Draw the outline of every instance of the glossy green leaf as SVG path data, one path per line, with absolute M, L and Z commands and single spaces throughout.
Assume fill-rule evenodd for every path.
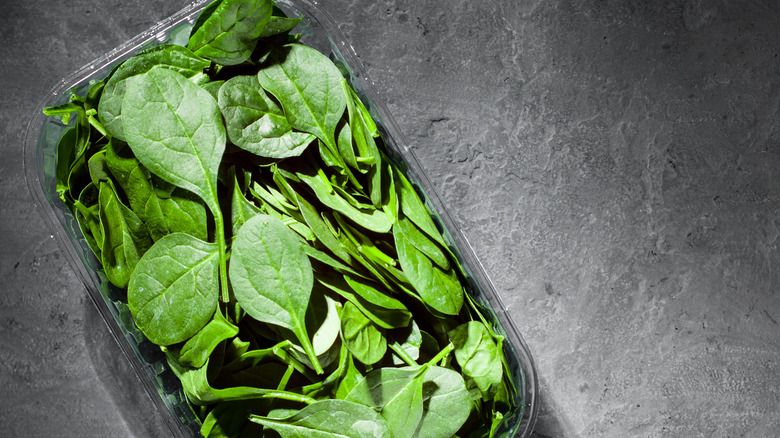
M 449 337 L 455 348 L 454 353 L 457 361 L 466 376 L 471 377 L 481 392 L 485 400 L 492 398 L 503 381 L 503 363 L 499 347 L 483 323 L 476 321 L 471 321 L 457 327 L 449 333 Z
M 400 264 L 408 279 L 425 303 L 437 312 L 448 315 L 456 315 L 462 307 L 464 299 L 463 287 L 453 269 L 446 271 L 434 265 L 431 259 L 411 244 L 409 240 L 402 234 L 394 231 L 394 236 Z
M 341 74 L 332 62 L 324 55 L 312 48 L 298 44 L 291 44 L 271 53 L 268 63 L 258 72 L 258 79 L 263 88 L 275 96 L 281 104 L 291 126 L 295 129 L 313 134 L 322 140 L 332 151 L 336 152 L 335 129 L 346 107 L 346 99 L 341 88 Z
M 394 437 L 411 437 L 417 429 L 424 414 L 423 393 L 424 380 L 428 370 L 427 366 L 422 367 L 380 368 L 368 373 L 362 381 L 357 384 L 347 396 L 346 400 L 368 406 L 379 412 L 386 421 Z
M 134 76 L 142 74 L 157 66 L 170 69 L 179 73 L 188 78 L 193 78 L 209 66 L 209 62 L 193 53 L 187 48 L 175 45 L 159 46 L 137 55 L 127 60 L 116 69 L 106 84 L 99 101 L 98 110 L 98 116 L 102 125 L 112 136 L 125 141 L 122 112 L 122 107 L 127 85 L 127 80 Z
M 300 155 L 315 138 L 312 134 L 301 132 L 293 131 L 283 111 L 273 99 L 261 88 L 256 75 L 250 76 L 237 76 L 228 80 L 219 90 L 219 105 L 226 122 L 228 138 L 237 146 L 262 157 L 273 158 L 284 158 Z
M 217 306 L 219 290 L 218 273 L 218 245 L 205 242 L 184 233 L 174 233 L 166 236 L 158 241 L 146 252 L 137 265 L 128 287 L 128 303 L 135 322 L 145 335 L 154 343 L 165 346 L 185 341 L 200 331 L 210 320 Z
M 126 288 L 133 272 L 142 256 L 152 245 L 152 241 L 145 226 L 135 213 L 121 203 L 117 196 L 112 181 L 99 182 L 99 212 L 103 238 L 103 244 L 101 250 L 103 267 L 109 280 L 118 287 Z
M 222 0 L 199 24 L 191 36 L 187 45 L 195 54 L 223 65 L 234 65 L 242 63 L 249 58 L 257 43 L 257 39 L 262 33 L 271 16 L 273 2 L 269 0 Z
M 385 420 L 371 408 L 363 405 L 342 400 L 329 399 L 315 402 L 289 417 L 280 419 L 251 415 L 250 420 L 276 431 L 284 438 L 391 438 L 392 435 Z
M 315 366 L 319 367 L 305 324 L 306 311 L 311 295 L 313 283 L 313 275 L 311 265 L 293 232 L 280 221 L 270 216 L 261 214 L 251 218 L 239 229 L 233 245 L 229 273 L 230 279 L 238 302 L 247 313 L 259 321 L 283 327 L 292 331 L 296 336 Z
M 387 349 L 387 341 L 379 327 L 363 314 L 358 307 L 348 301 L 344 306 L 341 316 L 341 336 L 351 354 L 358 360 L 367 365 L 371 365 L 381 360 L 384 356 Z
M 143 74 L 132 77 L 129 81 L 122 106 L 122 113 L 126 116 L 123 124 L 127 141 L 136 157 L 146 168 L 168 182 L 192 192 L 204 200 L 215 215 L 219 209 L 216 177 L 225 147 L 226 135 L 217 103 L 209 93 L 196 85 L 180 74 L 170 70 L 156 67 Z
M 453 370 L 436 366 L 431 366 L 426 373 L 423 385 L 423 401 L 425 408 L 423 416 L 413 438 L 452 438 L 466 421 L 471 411 L 471 400 L 463 379 L 459 373 Z

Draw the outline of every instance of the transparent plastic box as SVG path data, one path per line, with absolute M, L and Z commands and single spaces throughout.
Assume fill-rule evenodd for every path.
M 148 341 L 132 321 L 125 292 L 110 284 L 80 231 L 76 220 L 60 200 L 55 190 L 56 148 L 61 134 L 68 127 L 55 118 L 43 116 L 42 108 L 68 102 L 71 93 L 86 94 L 91 82 L 107 75 L 113 67 L 142 50 L 162 44 L 186 45 L 192 25 L 209 0 L 198 0 L 60 81 L 41 102 L 33 115 L 27 131 L 24 147 L 24 163 L 27 182 L 39 210 L 119 345 L 128 358 L 174 437 L 200 437 L 200 422 L 189 407 L 178 381 L 169 368 L 159 347 Z M 454 223 L 395 121 L 377 95 L 353 49 L 333 20 L 319 8 L 317 0 L 276 0 L 277 5 L 290 16 L 303 16 L 303 22 L 293 31 L 303 35 L 302 42 L 326 54 L 336 63 L 373 115 L 387 145 L 391 159 L 405 171 L 433 215 L 434 221 L 443 229 L 445 237 L 469 276 L 468 292 L 480 303 L 488 307 L 497 332 L 507 338 L 503 345 L 516 391 L 516 407 L 504 417 L 497 437 L 530 437 L 538 411 L 538 382 L 532 357 L 492 284 L 459 227 Z

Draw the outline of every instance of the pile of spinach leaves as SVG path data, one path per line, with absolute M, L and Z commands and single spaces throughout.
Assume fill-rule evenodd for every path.
M 513 404 L 515 390 L 509 377 L 501 337 L 485 319 L 484 312 L 464 290 L 465 274 L 406 174 L 389 158 L 386 146 L 366 107 L 334 63 L 291 33 L 302 19 L 288 17 L 270 0 L 218 0 L 204 9 L 195 23 L 187 46 L 163 45 L 146 50 L 116 66 L 105 79 L 94 82 L 85 96 L 73 95 L 69 103 L 45 109 L 45 114 L 75 120 L 59 140 L 56 171 L 58 196 L 72 212 L 111 284 L 127 289 L 127 301 L 135 322 L 147 338 L 162 348 L 207 437 L 272 436 L 404 437 L 490 437 Z

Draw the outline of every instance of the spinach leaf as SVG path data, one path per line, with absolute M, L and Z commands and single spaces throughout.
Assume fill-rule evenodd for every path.
M 250 76 L 236 76 L 228 80 L 219 90 L 219 106 L 225 119 L 228 137 L 236 146 L 262 157 L 273 158 L 284 158 L 300 155 L 315 138 L 312 134 L 293 131 L 281 108 L 260 86 L 256 75 Z
M 129 145 L 138 160 L 148 169 L 170 183 L 190 191 L 202 198 L 215 215 L 219 208 L 216 177 L 226 142 L 225 130 L 217 104 L 209 94 L 177 72 L 157 67 L 129 80 L 122 106 L 122 112 L 126 117 L 123 124 Z
M 167 183 L 153 176 L 132 154 L 123 142 L 112 138 L 106 149 L 106 165 L 127 198 L 130 207 L 146 225 L 152 239 L 156 241 L 168 234 L 175 232 L 184 232 L 202 240 L 208 237 L 206 208 L 204 203 L 188 191 L 173 186 L 169 193 L 167 187 L 160 191 L 157 187 Z
M 134 212 L 122 204 L 117 197 L 115 189 L 111 180 L 99 182 L 99 213 L 103 239 L 101 248 L 102 262 L 106 275 L 111 283 L 121 288 L 127 287 L 136 266 L 144 253 L 153 245 L 147 230 L 143 223 Z
M 218 245 L 205 242 L 184 233 L 173 233 L 162 238 L 149 249 L 139 261 L 130 280 L 128 288 L 128 304 L 135 323 L 149 340 L 159 345 L 165 346 L 185 341 L 195 335 L 209 322 L 217 307 L 219 290 L 218 273 Z
M 223 65 L 237 65 L 248 59 L 257 44 L 257 41 L 271 17 L 273 1 L 267 0 L 221 0 L 206 16 L 194 30 L 187 45 L 195 54 Z
M 301 437 L 314 438 L 327 438 L 331 437 L 344 438 L 389 438 L 393 437 L 385 420 L 371 408 L 363 405 L 342 400 L 332 399 L 328 399 L 315 402 L 289 417 L 280 419 L 251 415 L 250 420 L 276 431 L 284 438 L 297 438 Z
M 338 150 L 335 138 L 336 127 L 346 107 L 346 99 L 341 88 L 341 74 L 332 62 L 325 56 L 313 48 L 299 44 L 290 44 L 270 54 L 268 63 L 258 72 L 258 79 L 263 88 L 275 96 L 281 104 L 291 126 L 296 129 L 313 134 L 323 141 L 334 154 Z
M 456 315 L 463 305 L 464 295 L 463 287 L 453 269 L 446 271 L 434 265 L 431 259 L 411 244 L 404 234 L 394 229 L 394 237 L 400 263 L 407 277 L 425 303 L 437 312 L 448 315 Z
M 471 410 L 471 400 L 463 379 L 459 373 L 453 370 L 437 366 L 431 366 L 425 374 L 422 391 L 425 410 L 419 425 L 413 437 L 418 438 L 452 438 L 468 418 Z
M 279 326 L 290 330 L 295 334 L 318 374 L 323 372 L 315 353 L 306 329 L 305 318 L 313 284 L 313 274 L 310 262 L 292 231 L 280 221 L 270 216 L 261 214 L 251 218 L 239 229 L 233 244 L 229 275 L 236 298 L 243 309 L 256 320 Z
M 450 269 L 450 263 L 447 256 L 436 241 L 420 231 L 418 227 L 410 220 L 405 216 L 401 216 L 397 221 L 394 226 L 393 232 L 401 234 L 409 243 L 430 258 L 437 266 L 446 271 Z
M 392 228 L 392 224 L 381 210 L 371 209 L 359 209 L 353 206 L 342 197 L 335 192 L 331 183 L 320 175 L 317 170 L 309 166 L 305 167 L 301 166 L 294 174 L 313 191 L 321 203 L 332 209 L 337 211 L 343 214 L 358 225 L 372 231 L 379 233 L 386 233 Z
M 347 396 L 346 400 L 368 406 L 379 412 L 386 421 L 394 437 L 411 437 L 417 429 L 424 414 L 423 386 L 428 369 L 428 365 L 420 367 L 388 368 L 381 368 L 368 373 L 363 380 L 358 383 Z
M 225 130 L 217 103 L 210 94 L 178 73 L 164 68 L 156 67 L 143 74 L 135 76 L 129 80 L 121 111 L 127 116 L 123 124 L 128 143 L 139 161 L 147 168 L 164 180 L 194 193 L 204 201 L 212 213 L 215 224 L 215 237 L 219 250 L 220 287 L 223 301 L 228 302 L 227 262 L 224 221 L 220 208 L 217 187 L 217 176 L 226 142 Z
M 484 400 L 492 399 L 503 381 L 504 372 L 499 347 L 483 323 L 476 321 L 471 321 L 457 327 L 448 334 L 455 348 L 454 353 L 457 361 L 466 376 L 470 377 L 476 384 L 482 394 Z
M 272 15 L 263 30 L 259 38 L 265 38 L 271 36 L 288 32 L 297 26 L 302 20 L 302 18 L 288 18 L 286 15 L 278 6 L 274 5 Z
M 188 340 L 179 348 L 168 349 L 168 351 L 175 356 L 177 361 L 181 364 L 188 367 L 199 368 L 205 365 L 208 358 L 219 344 L 224 341 L 234 337 L 238 334 L 239 329 L 228 321 L 222 316 L 221 312 L 217 311 L 214 315 L 214 318 L 209 322 L 196 334 Z
M 167 68 L 177 72 L 188 78 L 193 78 L 209 66 L 209 62 L 193 53 L 187 48 L 175 45 L 161 45 L 132 57 L 120 65 L 114 72 L 106 84 L 99 101 L 98 110 L 98 117 L 104 128 L 115 138 L 126 140 L 123 127 L 122 107 L 127 85 L 127 80 L 134 76 L 142 74 L 157 66 Z
M 348 301 L 344 306 L 341 316 L 341 333 L 342 339 L 346 344 L 348 351 L 358 360 L 367 365 L 372 365 L 380 361 L 385 355 L 387 348 L 387 341 L 380 329 L 353 304 Z

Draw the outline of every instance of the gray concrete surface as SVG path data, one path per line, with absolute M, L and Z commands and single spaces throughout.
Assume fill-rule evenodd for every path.
M 536 358 L 543 395 L 537 437 L 771 437 L 780 435 L 780 249 L 780 2 L 765 0 L 631 0 L 487 1 L 447 0 L 322 0 L 323 6 L 339 22 L 482 261 Z M 185 5 L 185 0 L 76 0 L 68 2 L 4 1 L 0 21 L 0 237 L 0 436 L 163 437 L 166 430 L 32 204 L 23 176 L 21 146 L 28 119 L 39 100 L 59 79 Z

